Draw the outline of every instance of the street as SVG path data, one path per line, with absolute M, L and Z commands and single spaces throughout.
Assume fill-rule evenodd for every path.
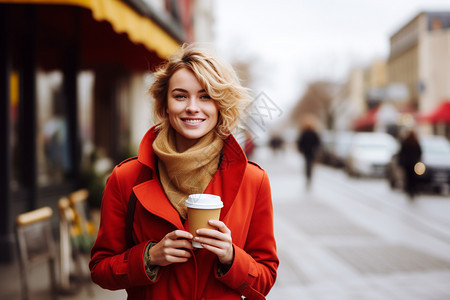
M 268 148 L 259 148 L 253 157 L 268 172 L 272 187 L 277 245 L 280 259 L 277 281 L 267 299 L 450 299 L 450 217 L 450 196 L 419 195 L 413 203 L 400 191 L 391 191 L 385 179 L 350 178 L 342 170 L 316 164 L 311 188 L 306 191 L 303 173 L 303 161 L 301 156 L 293 150 L 272 154 Z

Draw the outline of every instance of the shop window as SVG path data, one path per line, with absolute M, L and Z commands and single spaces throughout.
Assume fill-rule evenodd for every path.
M 94 136 L 93 111 L 93 98 L 95 78 L 94 72 L 90 71 L 83 71 L 79 73 L 77 80 L 78 84 L 78 89 L 77 93 L 78 97 L 77 101 L 78 109 L 78 118 L 77 123 L 78 123 L 81 145 L 81 161 L 84 166 L 89 162 L 91 154 L 94 152 L 95 148 L 93 140 Z
M 68 129 L 68 124 L 66 98 L 64 97 L 63 86 L 64 79 L 61 71 L 53 71 L 51 72 L 38 72 L 37 77 L 37 160 L 38 186 L 42 187 L 62 183 L 72 171 L 72 163 L 70 149 Z

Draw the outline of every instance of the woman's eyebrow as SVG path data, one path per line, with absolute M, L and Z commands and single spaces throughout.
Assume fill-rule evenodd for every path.
M 175 88 L 171 91 L 174 92 L 180 92 L 187 93 L 188 91 L 184 89 L 180 88 Z
M 176 88 L 172 89 L 172 92 L 179 92 L 188 93 L 188 91 L 184 89 L 180 88 Z M 206 90 L 204 89 L 202 89 L 197 92 L 198 93 L 206 93 Z

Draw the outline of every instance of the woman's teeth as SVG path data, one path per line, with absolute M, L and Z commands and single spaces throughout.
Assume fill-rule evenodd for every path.
M 190 119 L 186 119 L 183 121 L 189 123 L 194 124 L 202 122 L 202 120 L 194 120 Z

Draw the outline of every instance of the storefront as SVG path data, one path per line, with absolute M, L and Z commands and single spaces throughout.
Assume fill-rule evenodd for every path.
M 377 120 L 377 113 L 379 108 L 378 106 L 376 107 L 371 109 L 355 120 L 354 120 L 352 129 L 355 131 L 373 131 L 375 127 Z
M 185 31 L 181 23 L 167 23 L 156 17 L 149 7 L 142 6 L 142 1 L 96 0 L 54 0 L 0 1 L 0 93 L 1 97 L 0 118 L 1 122 L 0 209 L 0 258 L 4 261 L 10 261 L 12 253 L 14 215 L 45 205 L 56 207 L 57 198 L 79 187 L 83 161 L 88 160 L 94 149 L 101 151 L 115 162 L 128 154 L 130 127 L 130 106 L 136 82 L 141 82 L 144 75 L 149 73 L 170 54 L 174 52 L 185 39 Z
M 432 126 L 433 134 L 447 137 L 447 139 L 450 139 L 450 100 L 444 99 L 435 109 L 428 113 L 421 114 L 417 117 L 418 121 L 424 124 L 428 124 Z

